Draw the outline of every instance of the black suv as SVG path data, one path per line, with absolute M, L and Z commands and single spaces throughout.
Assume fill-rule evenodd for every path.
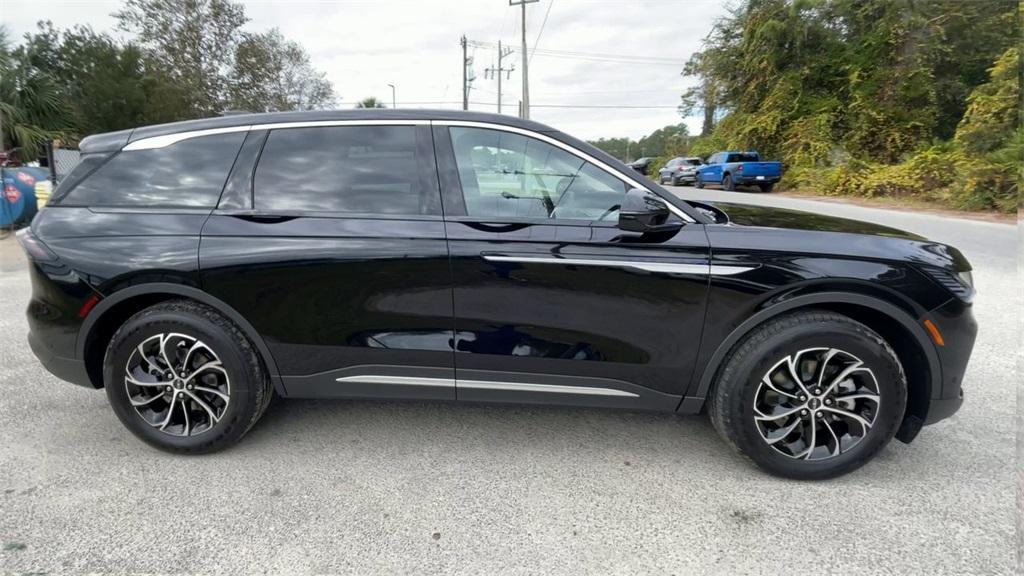
M 819 479 L 853 470 L 874 456 L 894 436 L 909 443 L 925 425 L 952 415 L 962 403 L 961 383 L 975 335 L 969 265 L 956 249 L 890 228 L 793 211 L 683 201 L 594 147 L 536 122 L 489 114 L 369 110 L 242 115 L 141 128 L 89 137 L 81 143 L 82 163 L 60 184 L 48 206 L 19 237 L 31 260 L 30 344 L 42 363 L 58 378 L 105 390 L 115 413 L 132 432 L 154 446 L 178 452 L 208 452 L 234 443 L 257 422 L 274 394 L 288 398 L 388 398 L 555 404 L 696 413 L 706 410 L 723 438 L 772 474 Z

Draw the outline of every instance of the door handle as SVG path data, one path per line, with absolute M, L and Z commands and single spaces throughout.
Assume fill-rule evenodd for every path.
M 253 214 L 230 214 L 231 217 L 254 223 L 264 223 L 269 224 L 286 222 L 297 218 L 297 216 L 265 214 Z

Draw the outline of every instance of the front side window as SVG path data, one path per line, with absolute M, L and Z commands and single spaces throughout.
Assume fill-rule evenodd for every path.
M 216 205 L 226 180 L 245 135 L 243 132 L 229 133 L 189 138 L 161 148 L 121 151 L 69 191 L 62 204 L 102 207 L 140 207 L 211 208 Z
M 278 129 L 270 131 L 258 163 L 254 180 L 254 205 L 257 210 L 280 212 L 315 212 L 408 215 L 439 214 L 439 196 L 435 176 L 431 187 L 433 158 L 417 152 L 417 130 L 415 126 L 334 126 L 323 127 Z
M 534 218 L 577 221 L 615 220 L 627 189 L 624 182 L 591 164 L 559 148 L 533 138 L 497 130 L 453 127 L 450 131 L 468 216 L 487 218 Z

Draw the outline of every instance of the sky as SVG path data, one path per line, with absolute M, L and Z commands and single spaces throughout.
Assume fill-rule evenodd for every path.
M 374 96 L 391 106 L 393 83 L 398 108 L 461 108 L 461 35 L 468 38 L 475 76 L 470 95 L 470 110 L 497 112 L 497 80 L 485 77 L 485 69 L 497 65 L 497 41 L 516 50 L 502 62 L 504 67 L 515 66 L 509 78 L 502 80 L 503 113 L 516 115 L 521 93 L 521 9 L 505 0 L 342 0 L 324 1 L 243 1 L 250 20 L 244 29 L 259 32 L 277 26 L 285 36 L 301 43 L 310 55 L 314 66 L 328 75 L 339 97 L 338 108 L 351 108 L 364 97 Z M 533 56 L 528 59 L 531 118 L 586 140 L 604 137 L 639 137 L 681 120 L 676 110 L 681 92 L 695 81 L 680 75 L 684 62 L 698 49 L 715 19 L 726 14 L 723 0 L 541 0 L 527 5 L 527 45 Z M 112 14 L 120 7 L 120 1 L 92 0 L 0 0 L 0 20 L 15 41 L 34 29 L 37 20 L 50 20 L 59 28 L 82 24 L 117 34 Z M 685 118 L 691 133 L 699 132 L 700 118 Z

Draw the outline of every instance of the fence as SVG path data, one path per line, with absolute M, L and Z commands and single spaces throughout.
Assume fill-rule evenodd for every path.
M 51 175 L 50 179 L 54 186 L 60 182 L 80 161 L 80 151 L 76 149 L 72 148 L 61 147 L 59 141 L 49 141 L 46 146 L 48 167 Z

